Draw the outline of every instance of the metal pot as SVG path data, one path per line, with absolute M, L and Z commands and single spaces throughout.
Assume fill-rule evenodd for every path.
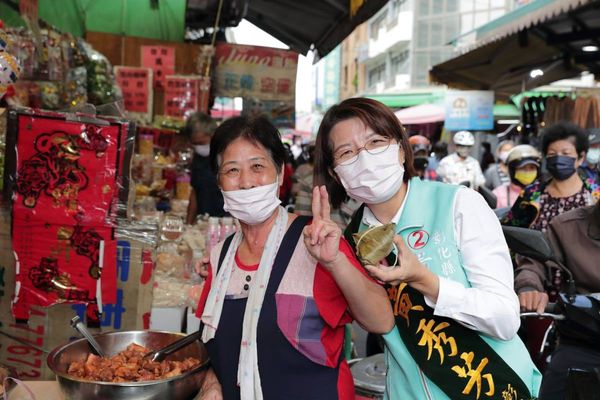
M 385 391 L 387 368 L 385 362 L 384 354 L 377 354 L 373 356 L 365 358 L 354 363 L 351 367 L 357 399 L 382 399 Z
M 186 400 L 194 398 L 200 389 L 210 363 L 206 350 L 200 342 L 193 343 L 171 355 L 168 359 L 175 360 L 182 360 L 187 357 L 193 357 L 201 360 L 201 365 L 181 375 L 166 379 L 152 381 L 119 383 L 87 381 L 68 375 L 67 370 L 71 362 L 85 360 L 90 352 L 90 347 L 86 339 L 79 339 L 56 348 L 48 355 L 47 362 L 49 367 L 55 374 L 61 390 L 66 400 L 87 400 L 91 399 L 104 400 L 116 400 L 125 399 L 130 400 L 175 399 Z M 125 350 L 128 345 L 135 343 L 153 350 L 162 348 L 185 335 L 179 333 L 152 331 L 125 331 L 100 334 L 93 336 L 107 355 L 112 356 L 121 351 Z

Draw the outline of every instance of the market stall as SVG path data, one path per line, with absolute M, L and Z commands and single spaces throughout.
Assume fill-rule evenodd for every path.
M 200 215 L 191 226 L 184 223 L 190 192 L 190 148 L 178 135 L 186 117 L 196 111 L 209 112 L 214 96 L 244 97 L 245 112 L 265 114 L 278 126 L 296 134 L 294 108 L 297 53 L 314 46 L 322 56 L 385 3 L 381 1 L 327 2 L 319 7 L 338 22 L 332 28 L 330 20 L 318 20 L 302 39 L 287 24 L 314 12 L 309 5 L 294 4 L 288 20 L 270 3 L 252 2 L 246 16 L 291 45 L 293 51 L 215 42 L 218 28 L 208 44 L 183 42 L 186 21 L 200 5 L 196 2 L 153 2 L 111 2 L 99 7 L 94 3 L 82 14 L 79 0 L 65 1 L 63 13 L 47 1 L 6 1 L 0 1 L 0 11 L 11 22 L 0 31 L 0 61 L 11 66 L 0 73 L 0 99 L 4 95 L 0 112 L 0 156 L 2 196 L 0 211 L 0 364 L 8 366 L 8 374 L 23 380 L 59 380 L 60 392 L 56 383 L 44 382 L 30 386 L 39 398 L 80 398 L 92 386 L 72 383 L 74 377 L 109 382 L 101 390 L 127 388 L 128 398 L 158 398 L 186 398 L 197 390 L 207 363 L 201 349 L 166 361 L 180 364 L 153 364 L 145 376 L 133 376 L 89 352 L 87 345 L 69 326 L 72 317 L 79 317 L 111 354 L 131 362 L 158 345 L 149 331 L 170 331 L 167 341 L 198 330 L 199 320 L 193 315 L 204 282 L 194 268 L 212 247 L 239 228 L 232 218 Z M 171 391 L 151 392 L 160 382 Z M 117 333 L 128 333 L 127 339 L 116 343 Z M 54 349 L 54 354 L 76 354 L 53 358 L 45 354 Z M 148 19 L 130 17 L 137 11 Z M 147 24 L 154 26 L 146 32 L 139 29 Z M 185 384 L 191 392 L 177 392 Z M 109 22 L 103 27 L 96 15 Z

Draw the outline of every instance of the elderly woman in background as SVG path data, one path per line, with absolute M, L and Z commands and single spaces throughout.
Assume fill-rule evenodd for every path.
M 211 216 L 222 216 L 225 214 L 223 208 L 223 198 L 217 185 L 216 178 L 209 165 L 210 140 L 216 128 L 216 123 L 209 115 L 200 112 L 192 114 L 187 120 L 185 128 L 182 131 L 182 135 L 187 138 L 194 150 L 194 154 L 191 167 L 191 183 L 192 189 L 187 212 L 186 223 L 193 224 L 197 215 L 207 214 Z
M 485 184 L 491 191 L 502 185 L 510 182 L 507 160 L 508 155 L 515 145 L 513 141 L 507 140 L 499 143 L 496 152 L 496 162 L 492 164 L 485 170 L 484 169 Z
M 358 263 L 336 224 L 331 220 L 328 196 L 324 187 L 314 189 L 312 203 L 313 219 L 289 214 L 281 206 L 277 194 L 281 184 L 285 151 L 278 132 L 265 118 L 237 117 L 224 122 L 216 131 L 211 143 L 210 159 L 224 197 L 225 210 L 240 221 L 241 229 L 212 249 L 207 278 L 197 312 L 202 321 L 202 340 L 206 343 L 212 366 L 202 392 L 201 399 L 291 399 L 354 400 L 353 380 L 347 364 L 341 355 L 344 337 L 344 325 L 355 319 L 366 329 L 381 333 L 388 331 L 394 323 L 384 289 L 368 277 Z
M 577 169 L 582 165 L 589 147 L 588 134 L 575 124 L 567 122 L 561 122 L 543 129 L 541 138 L 542 146 L 542 154 L 546 161 L 546 167 L 552 178 L 546 181 L 538 180 L 526 187 L 514 204 L 510 212 L 504 220 L 503 224 L 514 226 L 527 227 L 545 232 L 553 218 L 564 212 L 577 208 L 593 205 L 600 197 L 600 185 L 595 180 L 583 178 L 579 175 Z

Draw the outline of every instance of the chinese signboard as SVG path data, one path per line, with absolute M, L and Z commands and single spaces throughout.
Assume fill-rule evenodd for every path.
M 324 74 L 323 87 L 324 91 L 323 95 L 322 106 L 325 110 L 334 105 L 339 101 L 340 95 L 340 81 L 341 59 L 341 46 L 337 46 L 329 55 L 327 55 L 324 61 Z
M 152 110 L 151 94 L 152 70 L 148 68 L 119 66 L 115 66 L 115 74 L 117 83 L 121 89 L 123 96 L 125 110 L 130 112 L 145 113 L 150 113 Z
M 164 88 L 164 83 L 166 75 L 172 75 L 175 71 L 175 50 L 173 47 L 161 46 L 141 46 L 141 63 L 142 67 L 151 68 L 154 73 L 154 88 Z
M 199 103 L 198 105 L 201 77 L 197 76 L 172 76 L 166 76 L 165 85 L 164 108 L 165 115 L 176 117 L 185 117 L 188 113 L 198 111 Z
M 257 98 L 263 100 L 293 102 L 295 98 L 296 70 L 297 70 L 298 54 L 292 51 L 262 47 L 222 43 L 217 45 L 215 58 L 216 62 L 216 81 L 215 96 Z
M 493 129 L 494 123 L 493 109 L 494 101 L 494 95 L 493 91 L 448 91 L 446 95 L 445 104 L 445 129 L 450 131 L 465 130 L 489 130 Z

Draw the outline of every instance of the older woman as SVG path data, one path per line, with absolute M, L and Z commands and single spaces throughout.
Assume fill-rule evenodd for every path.
M 198 112 L 193 114 L 187 119 L 185 128 L 180 132 L 194 148 L 194 154 L 191 167 L 191 185 L 193 189 L 190 196 L 186 220 L 187 224 L 193 224 L 197 216 L 207 214 L 213 216 L 221 216 L 225 215 L 223 208 L 223 198 L 217 185 L 216 178 L 209 165 L 209 160 L 210 140 L 217 126 L 215 121 L 208 115 L 204 113 Z
M 226 210 L 240 220 L 241 230 L 212 249 L 208 276 L 198 310 L 202 322 L 203 336 L 213 366 L 203 388 L 203 399 L 324 399 L 354 399 L 353 384 L 349 369 L 341 354 L 345 325 L 354 318 L 367 329 L 383 333 L 391 328 L 393 321 L 384 290 L 364 274 L 351 249 L 341 236 L 341 231 L 331 219 L 327 193 L 323 187 L 313 190 L 313 220 L 289 214 L 281 207 L 277 194 L 281 183 L 285 151 L 276 129 L 264 118 L 237 117 L 224 122 L 215 132 L 210 149 L 211 164 L 218 176 L 218 183 L 222 191 Z
M 465 187 L 421 180 L 415 176 L 409 140 L 402 126 L 392 111 L 379 102 L 363 98 L 352 98 L 330 108 L 322 121 L 316 141 L 315 179 L 317 183 L 326 183 L 334 206 L 348 196 L 364 203 L 346 230 L 346 237 L 350 242 L 353 234 L 383 224 L 394 223 L 397 234 L 395 240 L 397 250 L 378 266 L 365 266 L 372 276 L 388 284 L 388 292 L 397 325 L 384 335 L 386 359 L 388 364 L 386 399 L 472 399 L 495 398 L 529 399 L 536 396 L 541 378 L 516 333 L 519 326 L 519 305 L 513 286 L 513 272 L 510 257 L 498 220 L 479 194 Z
M 513 205 L 511 211 L 502 223 L 509 225 L 527 227 L 545 232 L 553 218 L 572 209 L 593 205 L 600 197 L 600 186 L 596 180 L 583 178 L 578 173 L 577 169 L 582 165 L 589 147 L 589 142 L 587 133 L 575 124 L 567 122 L 561 122 L 548 127 L 542 131 L 542 154 L 546 161 L 546 167 L 552 178 L 544 182 L 540 180 L 526 188 Z

